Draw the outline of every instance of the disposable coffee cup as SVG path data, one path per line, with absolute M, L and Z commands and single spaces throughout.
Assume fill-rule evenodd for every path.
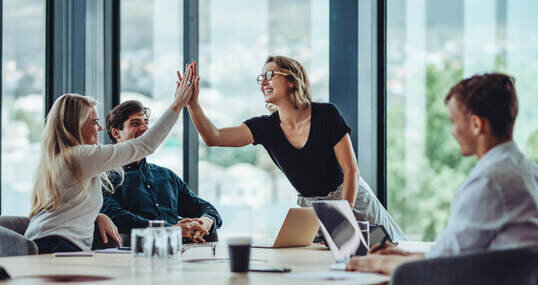
M 251 245 L 251 238 L 247 237 L 239 237 L 237 238 L 231 238 L 227 239 L 228 248 L 230 260 L 230 266 L 231 272 L 249 272 L 249 265 Z

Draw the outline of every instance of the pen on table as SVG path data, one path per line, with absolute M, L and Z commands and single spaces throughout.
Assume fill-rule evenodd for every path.
M 374 253 L 378 251 L 383 248 L 389 237 L 390 236 L 386 235 L 385 236 L 378 247 L 374 248 L 371 253 Z

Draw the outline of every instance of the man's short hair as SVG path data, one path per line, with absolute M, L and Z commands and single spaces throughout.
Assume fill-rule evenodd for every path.
M 130 116 L 134 114 L 143 113 L 146 119 L 149 119 L 150 115 L 150 109 L 144 106 L 140 101 L 134 100 L 126 101 L 115 107 L 107 114 L 105 121 L 107 134 L 108 136 L 114 144 L 118 142 L 117 141 L 112 134 L 112 129 L 116 129 L 123 130 L 123 124 Z
M 485 118 L 489 121 L 493 135 L 501 139 L 508 139 L 512 137 L 513 130 L 518 111 L 518 102 L 516 92 L 514 85 L 515 79 L 508 75 L 497 73 L 489 73 L 481 75 L 475 75 L 469 78 L 462 80 L 450 89 L 445 99 L 446 104 L 451 98 L 455 98 L 458 103 L 465 108 L 464 112 L 469 112 L 480 117 Z

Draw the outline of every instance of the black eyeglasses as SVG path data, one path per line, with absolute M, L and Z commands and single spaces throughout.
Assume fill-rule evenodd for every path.
M 280 75 L 287 76 L 288 74 L 282 72 L 270 70 L 267 71 L 257 76 L 257 83 L 261 85 L 263 80 L 271 81 L 273 77 L 274 74 Z

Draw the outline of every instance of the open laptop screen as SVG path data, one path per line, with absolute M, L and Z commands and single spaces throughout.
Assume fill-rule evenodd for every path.
M 326 242 L 334 257 L 338 261 L 347 259 L 351 256 L 356 255 L 360 247 L 360 243 L 366 244 L 363 236 L 359 229 L 356 221 L 349 205 L 347 201 L 341 200 L 331 201 L 317 201 L 312 204 L 320 223 Z

